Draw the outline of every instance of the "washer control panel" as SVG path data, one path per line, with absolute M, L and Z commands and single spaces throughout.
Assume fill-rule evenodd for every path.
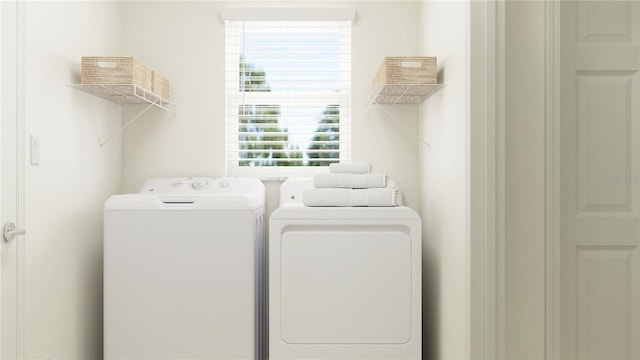
M 190 177 L 188 178 L 172 178 L 150 179 L 146 181 L 141 190 L 140 193 L 181 193 L 204 192 L 225 192 L 225 190 L 230 190 L 235 187 L 231 184 L 236 184 L 244 179 L 205 177 Z

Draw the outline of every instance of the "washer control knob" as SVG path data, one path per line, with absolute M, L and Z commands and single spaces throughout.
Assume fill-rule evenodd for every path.
M 191 185 L 191 187 L 195 190 L 202 190 L 206 188 L 207 186 L 207 182 L 201 179 L 194 179 Z
M 177 180 L 173 182 L 172 181 L 171 186 L 174 188 L 178 188 L 182 186 L 183 184 L 183 183 L 181 180 Z
M 218 187 L 225 188 L 229 187 L 230 185 L 229 181 L 225 180 L 220 180 L 218 183 Z

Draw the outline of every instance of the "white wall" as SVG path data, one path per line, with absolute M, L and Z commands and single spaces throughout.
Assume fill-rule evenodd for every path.
M 224 30 L 224 25 L 219 18 L 220 9 L 236 6 L 352 6 L 357 12 L 352 31 L 353 90 L 352 95 L 353 113 L 353 161 L 371 161 L 375 170 L 388 173 L 403 188 L 406 204 L 418 209 L 420 204 L 418 180 L 418 147 L 416 138 L 375 107 L 365 114 L 364 107 L 374 75 L 384 56 L 417 54 L 418 48 L 418 2 L 328 2 L 316 3 L 305 1 L 274 2 L 127 2 L 124 7 L 124 52 L 136 56 L 165 75 L 170 80 L 172 100 L 177 104 L 177 113 L 173 115 L 157 112 L 144 117 L 127 129 L 123 138 L 123 186 L 125 192 L 136 192 L 145 179 L 151 177 L 196 176 L 223 176 L 225 167 Z M 408 128 L 417 130 L 417 106 L 398 106 L 393 112 Z M 268 183 L 267 187 L 268 213 L 277 205 L 278 183 Z
M 121 43 L 121 4 L 114 2 L 26 2 L 25 10 L 26 30 L 25 56 L 26 118 L 26 133 L 41 136 L 41 165 L 27 165 L 26 174 L 26 280 L 26 317 L 25 321 L 26 359 L 99 359 L 102 355 L 102 206 L 107 197 L 121 191 L 121 142 L 118 136 L 101 149 L 96 138 L 97 133 L 104 138 L 119 128 L 121 121 L 120 106 L 64 85 L 70 83 L 79 83 L 80 56 L 119 54 Z
M 59 358 L 82 359 L 101 358 L 101 336 L 102 203 L 110 194 L 137 191 L 145 178 L 177 176 L 224 176 L 224 25 L 219 19 L 220 8 L 238 6 L 238 2 L 130 2 L 27 2 L 27 133 L 41 136 L 42 145 L 41 166 L 27 166 L 27 206 L 27 335 L 28 358 Z M 353 160 L 372 162 L 376 171 L 385 171 L 402 186 L 406 204 L 422 212 L 424 225 L 425 331 L 425 358 L 463 358 L 465 349 L 465 200 L 466 2 L 444 2 L 345 1 L 333 2 L 290 1 L 267 3 L 271 6 L 353 6 L 358 14 L 353 29 Z M 122 144 L 118 136 L 101 150 L 97 146 L 94 123 L 103 139 L 134 114 L 132 109 L 120 107 L 63 85 L 79 81 L 79 57 L 89 55 L 133 55 L 155 68 L 171 80 L 171 95 L 177 106 L 176 115 L 153 109 L 124 132 Z M 376 107 L 363 112 L 372 79 L 384 55 L 437 55 L 442 68 L 441 81 L 449 85 L 421 106 L 393 106 L 386 109 L 415 132 L 409 132 Z M 267 187 L 268 213 L 277 205 L 278 182 L 268 182 Z M 431 152 L 417 140 L 416 132 L 431 143 Z M 242 2 L 241 6 L 267 6 L 265 2 Z
M 430 149 L 426 146 L 420 146 L 420 169 L 423 227 L 423 300 L 424 358 L 443 359 L 461 359 L 466 357 L 466 286 L 467 277 L 466 204 L 467 150 L 466 131 L 467 115 L 466 111 L 467 95 L 467 11 L 468 4 L 464 1 L 435 1 L 423 3 L 420 12 L 420 54 L 438 56 L 439 83 L 446 83 L 446 87 L 425 101 L 420 107 L 420 133 L 430 145 Z

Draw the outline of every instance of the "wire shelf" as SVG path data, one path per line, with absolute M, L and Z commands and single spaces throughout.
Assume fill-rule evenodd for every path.
M 143 104 L 156 106 L 170 112 L 175 112 L 175 104 L 155 94 L 148 90 L 133 84 L 68 84 L 69 87 L 81 90 L 113 102 L 120 104 Z
M 383 84 L 385 85 L 375 86 L 371 91 L 366 103 L 367 111 L 372 104 L 387 104 L 391 105 L 400 104 L 420 104 L 436 92 L 446 86 L 446 84 Z

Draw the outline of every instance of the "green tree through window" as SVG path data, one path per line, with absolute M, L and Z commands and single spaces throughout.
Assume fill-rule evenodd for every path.
M 324 109 L 322 118 L 318 124 L 318 128 L 315 130 L 316 134 L 312 137 L 312 142 L 308 149 L 309 151 L 307 155 L 310 159 L 308 163 L 309 166 L 327 166 L 331 163 L 339 162 L 339 153 L 336 151 L 339 150 L 339 143 L 326 143 L 330 141 L 339 141 L 339 105 L 329 105 Z M 335 161 L 326 161 L 326 159 L 335 159 Z
M 288 129 L 278 127 L 278 121 L 280 114 L 280 105 L 241 105 L 238 109 L 239 126 L 238 131 L 240 166 L 303 166 L 303 156 L 297 147 L 288 147 Z M 249 63 L 241 55 L 239 65 L 240 85 L 240 92 L 270 92 L 271 90 L 265 79 L 265 72 L 254 65 Z

